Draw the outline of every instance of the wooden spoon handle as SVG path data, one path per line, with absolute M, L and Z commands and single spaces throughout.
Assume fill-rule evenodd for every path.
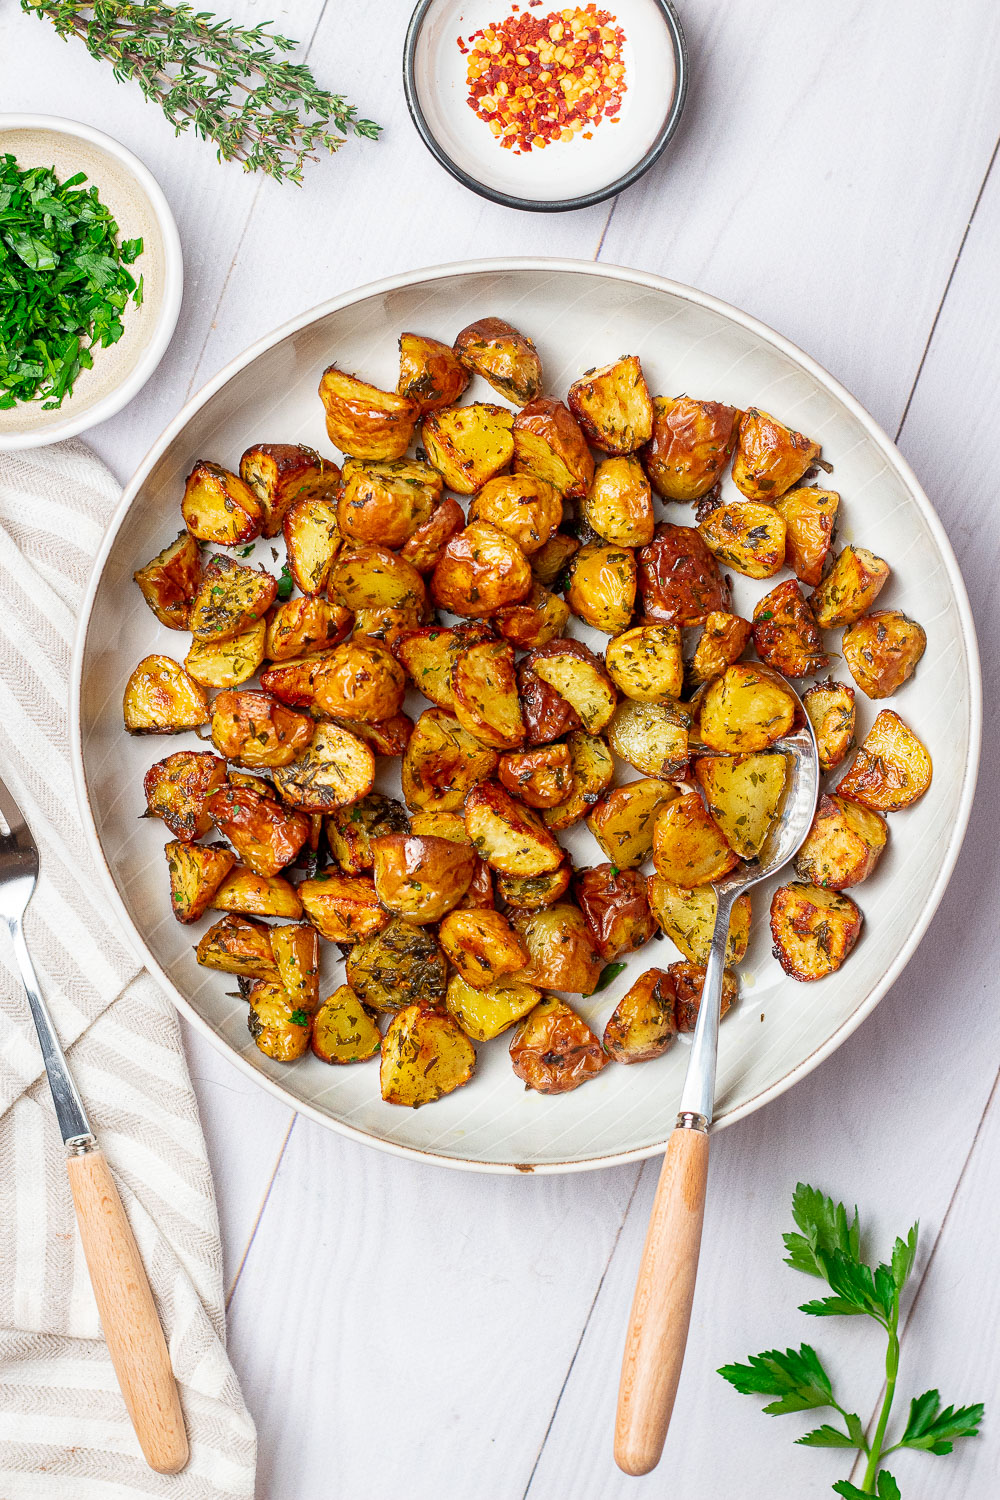
M 659 1461 L 668 1429 L 683 1361 L 696 1280 L 702 1230 L 709 1155 L 708 1134 L 702 1130 L 677 1128 L 668 1143 L 641 1260 L 624 1352 L 615 1431 L 615 1459 L 621 1469 L 632 1476 L 648 1473 Z
M 104 1153 L 97 1148 L 67 1158 L 69 1180 L 86 1259 L 103 1330 L 123 1397 L 146 1461 L 157 1472 L 174 1473 L 186 1466 L 189 1451 L 178 1392 L 167 1347 L 139 1250 Z

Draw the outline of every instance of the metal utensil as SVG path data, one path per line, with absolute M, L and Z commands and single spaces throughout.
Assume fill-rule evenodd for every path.
M 177 1389 L 166 1344 L 142 1260 L 104 1153 L 99 1147 L 60 1044 L 25 942 L 22 918 L 37 882 L 39 860 L 37 847 L 21 811 L 4 783 L 0 780 L 0 915 L 8 927 L 38 1036 L 62 1138 L 67 1149 L 67 1170 L 81 1237 L 103 1329 L 122 1394 L 146 1460 L 157 1472 L 174 1473 L 183 1468 L 188 1458 L 188 1445 Z
M 737 896 L 779 871 L 793 858 L 807 835 L 815 813 L 819 784 L 819 764 L 815 738 L 799 699 L 801 727 L 771 747 L 787 757 L 784 799 L 757 859 L 715 883 L 718 907 L 697 1021 L 676 1125 L 668 1143 L 640 1264 L 623 1358 L 615 1433 L 615 1461 L 624 1472 L 638 1476 L 651 1471 L 659 1461 L 670 1420 L 684 1356 L 699 1257 L 708 1166 L 708 1132 L 714 1111 L 721 998 L 731 915 Z

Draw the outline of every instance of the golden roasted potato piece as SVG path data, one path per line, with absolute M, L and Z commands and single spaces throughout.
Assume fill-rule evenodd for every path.
M 315 704 L 315 683 L 320 670 L 332 654 L 328 651 L 313 654 L 291 661 L 270 666 L 261 671 L 260 680 L 262 689 L 289 707 L 314 709 Z
M 462 982 L 478 989 L 489 988 L 505 976 L 517 972 L 528 962 L 528 951 L 505 917 L 494 910 L 451 910 L 442 920 L 439 931 L 441 946 L 461 976 Z
M 562 862 L 562 850 L 536 813 L 514 798 L 495 781 L 481 781 L 470 789 L 465 802 L 466 828 L 475 851 L 494 869 L 515 876 L 534 876 L 556 869 Z
M 414 1002 L 392 1018 L 382 1043 L 380 1067 L 380 1086 L 383 1100 L 388 1103 L 415 1108 L 434 1102 L 468 1082 L 475 1068 L 476 1057 L 475 1050 L 463 1031 L 449 1015 Z
M 249 774 L 234 766 L 229 765 L 225 779 L 225 783 L 235 787 L 247 788 L 265 797 L 274 799 L 274 791 L 273 784 L 268 780 L 260 776 Z
M 840 967 L 854 946 L 861 930 L 864 917 L 855 903 L 847 896 L 806 883 L 794 882 L 776 889 L 770 907 L 770 929 L 774 943 L 773 952 L 785 973 L 798 980 L 808 982 L 827 977 Z
M 564 599 L 536 582 L 523 603 L 506 606 L 495 613 L 493 622 L 500 634 L 515 646 L 526 649 L 536 649 L 563 635 L 569 619 L 570 610 Z
M 190 611 L 189 628 L 196 642 L 216 643 L 236 638 L 264 619 L 277 594 L 278 581 L 265 570 L 242 564 L 223 554 L 215 554 L 208 561 Z
M 555 690 L 570 706 L 578 721 L 589 734 L 597 734 L 609 723 L 617 704 L 617 693 L 602 661 L 580 641 L 570 638 L 559 638 L 532 652 L 527 659 L 529 669 L 535 676 Z M 561 727 L 556 733 L 566 732 Z
M 677 962 L 669 966 L 668 971 L 673 981 L 675 994 L 674 1011 L 678 1033 L 690 1033 L 695 1030 L 704 984 L 706 969 L 704 965 L 686 962 Z M 724 1017 L 738 996 L 738 984 L 736 976 L 728 969 L 724 971 L 720 1010 L 720 1016 Z
M 291 661 L 306 655 L 331 649 L 341 643 L 352 629 L 354 618 L 351 611 L 315 596 L 294 597 L 275 606 L 267 625 L 265 652 L 271 662 Z
M 454 710 L 454 696 L 451 685 L 451 671 L 457 653 L 466 643 L 452 630 L 442 626 L 436 625 L 416 628 L 402 633 L 393 643 L 392 652 L 404 668 L 414 686 L 435 704 L 450 711 Z
M 813 685 L 804 693 L 802 701 L 816 737 L 820 769 L 829 772 L 841 764 L 854 742 L 856 716 L 854 687 L 829 680 Z
M 423 612 L 427 605 L 426 589 L 419 573 L 398 554 L 384 547 L 367 544 L 357 546 L 339 556 L 330 571 L 328 582 L 328 596 L 352 611 L 398 609 Z
M 688 672 L 688 679 L 690 687 L 698 687 L 737 661 L 745 649 L 752 633 L 751 623 L 736 615 L 720 611 L 710 613 L 706 620 Z
M 191 605 L 197 592 L 201 575 L 201 555 L 198 541 L 185 529 L 178 537 L 133 575 L 147 603 L 160 622 L 171 629 L 187 629 Z
M 459 905 L 460 909 L 481 910 L 493 910 L 496 906 L 493 885 L 493 875 L 488 865 L 477 854 L 472 879 L 465 895 Z
M 447 487 L 460 495 L 473 495 L 488 481 L 508 468 L 513 456 L 514 448 L 512 433 L 513 415 L 507 408 L 485 403 L 474 403 L 466 406 L 454 406 L 437 411 L 425 417 L 421 426 L 421 441 L 429 461 L 441 474 Z
M 837 492 L 808 487 L 797 487 L 774 500 L 774 507 L 783 518 L 786 526 L 785 547 L 785 560 L 800 582 L 814 586 L 820 582 L 827 557 L 830 551 L 840 498 Z
M 712 886 L 704 885 L 690 888 L 675 884 L 654 873 L 647 878 L 647 898 L 654 918 L 661 929 L 688 961 L 695 964 L 707 964 L 716 921 L 717 895 Z M 731 913 L 726 956 L 727 965 L 740 962 L 746 953 L 749 941 L 752 912 L 749 893 L 738 896 Z
M 349 951 L 346 962 L 347 980 L 365 1004 L 376 1010 L 391 1011 L 404 1008 L 417 996 L 427 1005 L 439 1005 L 444 999 L 447 981 L 447 966 L 444 954 L 433 933 L 426 928 L 394 915 L 381 930 L 357 943 Z
M 524 1081 L 527 1088 L 545 1094 L 556 1094 L 571 1091 L 602 1070 L 609 1060 L 599 1040 L 579 1015 L 563 1001 L 549 995 L 541 1000 L 519 1024 L 510 1044 L 510 1053 L 515 1074 Z
M 275 801 L 249 788 L 228 785 L 213 793 L 205 807 L 218 829 L 230 840 L 242 861 L 258 874 L 269 877 L 277 874 L 294 860 L 310 835 L 310 820 L 301 813 L 283 808 Z
M 354 634 L 356 638 L 364 636 L 384 645 L 391 650 L 402 636 L 422 625 L 427 612 L 410 607 L 402 608 L 369 609 L 363 608 L 354 615 Z
M 821 672 L 829 663 L 816 622 L 796 580 L 785 580 L 758 601 L 753 611 L 753 642 L 758 658 L 790 679 Z
M 312 1017 L 319 1005 L 319 944 L 316 929 L 308 923 L 276 925 L 270 929 L 270 943 L 280 982 L 292 1002 Z
M 511 1027 L 540 1001 L 542 995 L 538 989 L 523 983 L 502 981 L 488 986 L 476 987 L 460 975 L 454 975 L 449 983 L 446 998 L 447 1009 L 468 1036 L 477 1041 L 489 1041 Z
M 443 811 L 455 811 L 461 808 L 470 789 L 493 774 L 497 765 L 497 753 L 469 734 L 453 716 L 442 709 L 432 708 L 420 714 L 403 756 L 401 780 L 404 799 L 411 810 L 437 809 Z
M 674 398 L 654 397 L 652 436 L 641 456 L 652 485 L 663 499 L 694 502 L 706 495 L 721 479 L 735 444 L 740 413 L 737 409 L 714 401 L 702 401 L 684 395 Z
M 384 391 L 330 365 L 323 374 L 319 387 L 319 395 L 325 409 L 327 433 L 332 443 L 344 453 L 361 460 L 390 461 L 402 458 L 409 447 L 420 411 L 418 403 L 408 397 Z
M 588 441 L 603 452 L 615 455 L 631 454 L 650 441 L 653 427 L 653 407 L 638 357 L 624 357 L 606 366 L 588 371 L 568 389 L 567 403 Z
M 322 713 L 369 723 L 377 723 L 391 718 L 399 712 L 406 689 L 405 673 L 388 648 L 369 637 L 355 635 L 335 648 L 317 670 L 313 682 L 316 706 Z
M 797 705 L 794 696 L 769 674 L 748 664 L 736 663 L 729 667 L 707 687 L 699 705 L 698 730 L 701 741 L 710 748 L 733 754 L 748 753 L 766 749 L 791 730 L 797 716 Z
M 376 755 L 398 757 L 404 754 L 413 730 L 413 723 L 405 713 L 398 713 L 390 718 L 377 722 L 368 722 L 356 719 L 338 718 L 339 725 L 370 746 Z
M 470 378 L 450 346 L 434 338 L 406 332 L 399 337 L 400 361 L 400 372 L 397 388 L 398 394 L 416 402 L 422 415 L 454 404 L 466 389 Z
M 555 903 L 569 890 L 572 873 L 569 864 L 563 864 L 557 870 L 530 877 L 519 877 L 499 873 L 496 878 L 498 893 L 506 906 L 515 910 L 533 911 Z
M 266 924 L 237 915 L 227 915 L 211 927 L 201 938 L 196 948 L 196 957 L 199 964 L 222 972 L 233 973 L 247 978 L 277 980 L 278 972 L 272 951 L 270 930 Z
M 532 474 L 505 474 L 488 481 L 473 499 L 469 509 L 469 523 L 482 522 L 494 525 L 515 541 L 526 556 L 540 550 L 556 531 L 562 519 L 563 509 L 562 496 L 552 485 Z
M 517 681 L 528 746 L 534 746 L 549 743 L 575 729 L 580 729 L 580 719 L 568 701 L 552 686 L 540 678 L 533 669 L 530 656 L 520 660 L 517 669 Z
M 897 610 L 879 610 L 864 616 L 844 633 L 842 649 L 844 658 L 856 683 L 870 699 L 881 699 L 891 695 L 908 680 L 925 651 L 926 634 L 922 627 Z
M 568 746 L 563 743 L 501 755 L 498 770 L 498 779 L 511 794 L 529 806 L 538 809 L 555 807 L 568 798 L 573 789 L 572 761 Z
M 252 690 L 220 692 L 213 701 L 212 740 L 220 754 L 250 768 L 274 768 L 288 765 L 311 743 L 316 725 L 312 719 L 285 706 L 265 692 Z
M 569 582 L 565 597 L 571 610 L 592 627 L 609 635 L 616 635 L 628 627 L 635 607 L 637 584 L 637 567 L 634 553 L 629 549 L 598 542 L 582 546 L 569 563 Z
M 307 494 L 294 502 L 284 516 L 282 526 L 287 551 L 288 565 L 296 586 L 304 595 L 317 595 L 325 588 L 331 566 L 342 545 L 337 519 L 337 505 L 335 499 Z
M 194 640 L 184 660 L 184 668 L 201 686 L 221 689 L 238 687 L 255 675 L 264 660 L 267 623 L 262 618 L 235 638 L 219 642 Z
M 261 505 L 263 513 L 261 533 L 266 539 L 280 535 L 284 517 L 292 504 L 306 495 L 322 499 L 334 499 L 341 477 L 339 467 L 331 461 L 323 459 L 314 449 L 303 445 L 280 443 L 261 443 L 248 448 L 240 459 L 240 476 L 253 492 Z
M 810 596 L 809 603 L 817 624 L 824 629 L 852 625 L 867 612 L 890 575 L 890 568 L 886 562 L 866 548 L 848 546 L 838 554 L 830 571 Z
M 604 1051 L 621 1064 L 631 1064 L 651 1060 L 661 1055 L 673 1042 L 676 1035 L 675 1012 L 675 991 L 673 978 L 667 970 L 651 968 L 639 976 L 619 1002 L 606 1025 L 603 1037 Z
M 755 408 L 749 408 L 743 413 L 740 423 L 733 469 L 733 479 L 738 489 L 750 500 L 773 501 L 801 479 L 821 452 L 821 445 L 786 427 L 769 414 Z
M 434 835 L 461 844 L 470 844 L 463 813 L 459 811 L 426 810 L 414 814 L 409 820 L 409 830 L 416 835 Z
M 315 726 L 315 731 L 309 746 L 290 763 L 274 768 L 274 783 L 286 803 L 306 813 L 328 813 L 337 808 L 353 804 L 371 792 L 375 777 L 374 755 L 369 746 L 338 724 L 322 722 Z
M 373 879 L 366 875 L 351 876 L 335 873 L 324 872 L 300 883 L 298 891 L 306 916 L 323 937 L 332 942 L 350 944 L 361 941 L 384 928 L 390 920 L 390 915 L 380 904 Z
M 146 802 L 146 816 L 161 818 L 177 839 L 190 842 L 208 833 L 213 824 L 205 809 L 207 799 L 227 779 L 225 762 L 209 752 L 178 751 L 153 764 L 145 774 L 143 785 Z
M 534 578 L 540 585 L 562 588 L 568 581 L 568 562 L 580 548 L 580 541 L 564 532 L 556 532 L 545 545 L 531 556 L 531 567 Z
M 484 378 L 496 391 L 522 408 L 537 395 L 541 381 L 541 363 L 533 342 L 504 320 L 490 316 L 469 324 L 459 333 L 454 346 L 455 355 L 465 369 Z
M 294 919 L 301 916 L 302 908 L 294 887 L 288 880 L 280 876 L 264 877 L 244 866 L 235 864 L 218 887 L 209 904 L 212 909 L 256 916 L 270 916 Z
M 641 625 L 626 631 L 610 642 L 605 653 L 607 671 L 619 689 L 630 699 L 642 702 L 655 702 L 665 697 L 676 699 L 681 695 L 684 678 L 681 631 L 677 626 Z
M 594 461 L 578 423 L 563 403 L 551 397 L 541 396 L 531 401 L 516 414 L 513 424 L 514 471 L 532 473 L 551 484 L 567 498 L 577 498 L 585 495 L 594 478 Z
M 465 729 L 482 743 L 498 749 L 512 749 L 524 743 L 525 729 L 519 702 L 513 648 L 505 642 L 482 641 L 458 650 L 454 658 L 450 677 L 456 717 Z
M 240 477 L 210 461 L 198 461 L 187 478 L 181 508 L 182 517 L 189 532 L 199 541 L 229 546 L 252 542 L 261 532 L 263 509 L 256 495 Z
M 382 835 L 372 841 L 375 886 L 380 901 L 391 912 L 419 925 L 436 922 L 462 899 L 470 884 L 475 865 L 473 849 L 433 835 L 417 836 L 405 833 Z
M 403 546 L 401 556 L 422 575 L 431 574 L 441 559 L 449 541 L 465 527 L 465 515 L 460 505 L 451 497 L 446 497 L 413 533 Z
M 472 522 L 449 541 L 431 578 L 431 596 L 440 608 L 461 616 L 484 617 L 507 605 L 519 603 L 530 594 L 533 581 L 530 565 L 517 543 L 494 525 L 484 522 Z
M 426 522 L 442 498 L 443 482 L 440 474 L 428 464 L 418 460 L 404 459 L 380 463 L 349 459 L 343 467 L 343 483 L 338 502 L 338 526 L 342 535 L 364 543 L 377 543 L 387 548 L 401 548 L 420 526 Z
M 709 811 L 731 846 L 742 859 L 753 860 L 759 855 L 783 800 L 787 771 L 786 757 L 773 751 L 729 757 L 697 757 L 694 762 L 695 777 L 703 790 Z
M 248 1029 L 258 1048 L 267 1056 L 278 1062 L 292 1062 L 302 1057 L 308 1049 L 311 1029 L 311 1018 L 284 989 L 281 984 L 259 979 L 249 993 Z
M 872 873 L 888 840 L 888 824 L 881 815 L 842 797 L 823 795 L 810 830 L 796 857 L 794 868 L 803 881 L 838 891 L 859 883 Z
M 669 801 L 658 811 L 654 827 L 653 861 L 656 872 L 670 883 L 687 887 L 699 886 L 719 880 L 737 866 L 739 859 L 710 815 L 697 792 L 689 792 Z
M 630 455 L 603 459 L 597 467 L 592 484 L 580 503 L 579 515 L 598 535 L 610 544 L 631 547 L 644 546 L 653 540 L 655 525 L 650 484 L 637 457 Z
M 622 869 L 635 869 L 651 857 L 653 843 L 653 827 L 659 807 L 681 794 L 672 783 L 653 777 L 633 781 L 607 792 L 588 815 L 587 824 L 597 842 L 613 866 Z
M 698 529 L 710 550 L 720 563 L 747 577 L 760 580 L 773 576 L 784 564 L 786 547 L 784 519 L 773 506 L 747 501 L 721 502 L 701 520 Z
M 209 721 L 209 711 L 205 697 L 200 686 L 177 661 L 165 655 L 150 655 L 141 660 L 130 675 L 123 696 L 124 728 L 131 734 L 172 734 L 195 728 Z
M 932 762 L 925 746 L 893 710 L 881 710 L 876 718 L 847 772 L 836 788 L 839 794 L 876 812 L 898 811 L 913 804 L 926 792 L 932 781 Z
M 167 861 L 170 881 L 172 911 L 176 920 L 182 923 L 190 923 L 201 917 L 211 904 L 212 898 L 236 860 L 232 851 L 221 846 L 207 846 L 176 840 L 167 843 L 164 850 Z
M 543 810 L 542 817 L 547 828 L 553 833 L 572 826 L 583 819 L 594 806 L 611 781 L 614 769 L 613 758 L 603 737 L 582 731 L 572 731 L 566 742 L 570 755 L 572 771 L 572 790 L 569 797 L 557 806 Z
M 359 874 L 371 869 L 375 860 L 370 846 L 373 839 L 385 833 L 407 832 L 411 822 L 402 803 L 374 791 L 349 805 L 338 807 L 326 821 L 327 839 L 331 852 L 345 874 Z
M 619 705 L 608 728 L 608 739 L 614 753 L 645 775 L 667 778 L 683 774 L 687 765 L 689 752 L 688 737 L 691 721 L 689 713 L 679 704 L 672 702 L 639 702 L 628 700 Z
M 712 613 L 729 610 L 731 603 L 730 588 L 700 533 L 694 528 L 662 523 L 657 526 L 653 541 L 637 552 L 639 594 L 645 619 L 649 623 L 682 626 L 704 624 Z
M 333 1065 L 344 1065 L 368 1060 L 379 1053 L 382 1040 L 380 1031 L 375 1021 L 350 987 L 346 984 L 340 986 L 322 1004 L 314 1017 L 310 1045 L 313 1052 L 321 1061 Z
M 656 925 L 648 904 L 645 878 L 635 870 L 619 868 L 609 862 L 579 872 L 574 884 L 576 898 L 601 957 L 607 961 L 642 947 L 653 935 Z
M 542 989 L 590 995 L 596 989 L 603 967 L 602 959 L 588 924 L 578 906 L 569 902 L 558 902 L 537 910 L 512 912 L 511 922 L 528 949 L 529 962 L 517 976 L 518 980 Z

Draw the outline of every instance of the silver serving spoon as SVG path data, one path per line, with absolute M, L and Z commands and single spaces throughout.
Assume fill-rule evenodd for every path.
M 783 801 L 757 859 L 715 883 L 718 908 L 698 1016 L 675 1129 L 669 1139 L 640 1264 L 623 1358 L 615 1432 L 615 1461 L 624 1472 L 637 1476 L 651 1471 L 659 1461 L 670 1420 L 684 1356 L 699 1259 L 708 1165 L 708 1133 L 714 1112 L 721 997 L 731 914 L 738 895 L 781 870 L 797 853 L 811 826 L 817 803 L 820 770 L 814 733 L 799 699 L 801 727 L 771 748 L 785 755 L 787 768 Z M 785 679 L 778 679 L 786 690 L 793 691 Z

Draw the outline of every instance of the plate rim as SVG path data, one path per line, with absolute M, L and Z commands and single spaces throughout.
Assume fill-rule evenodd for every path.
M 353 288 L 297 315 L 255 342 L 220 369 L 181 408 L 156 439 L 126 485 L 105 530 L 89 576 L 76 627 L 70 671 L 69 730 L 74 787 L 86 840 L 103 886 L 131 950 L 160 985 L 180 1013 L 239 1070 L 297 1112 L 360 1143 L 405 1158 L 458 1170 L 505 1174 L 556 1174 L 591 1170 L 641 1161 L 663 1152 L 668 1137 L 647 1146 L 576 1160 L 536 1163 L 478 1161 L 389 1140 L 344 1122 L 287 1092 L 281 1083 L 260 1071 L 225 1041 L 170 979 L 140 935 L 122 900 L 102 847 L 88 791 L 83 756 L 81 705 L 83 659 L 97 590 L 117 534 L 149 473 L 186 424 L 220 389 L 267 350 L 314 321 L 373 297 L 456 276 L 506 273 L 513 271 L 584 274 L 667 293 L 731 320 L 795 362 L 845 405 L 899 476 L 920 509 L 940 551 L 952 588 L 969 663 L 970 729 L 959 804 L 939 873 L 923 908 L 892 966 L 832 1035 L 776 1081 L 712 1123 L 713 1132 L 737 1123 L 788 1091 L 840 1047 L 866 1019 L 902 973 L 930 925 L 949 882 L 962 847 L 976 789 L 982 736 L 982 676 L 977 634 L 968 593 L 953 549 L 942 522 L 909 464 L 876 420 L 834 376 L 795 344 L 753 316 L 712 295 L 656 274 L 594 261 L 541 257 L 495 257 L 447 263 L 404 272 Z

